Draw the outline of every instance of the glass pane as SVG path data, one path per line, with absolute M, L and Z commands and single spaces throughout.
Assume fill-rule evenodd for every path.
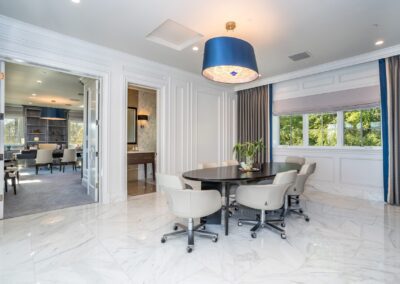
M 4 121 L 4 144 L 7 146 L 21 145 L 24 144 L 23 137 L 24 137 L 23 126 L 23 119 L 19 117 L 17 118 L 5 118 Z
M 69 146 L 67 147 L 72 148 L 82 147 L 83 145 L 84 131 L 84 127 L 83 122 L 77 121 L 71 121 L 70 119 L 69 124 L 68 134 L 69 136 L 69 143 L 68 141 Z
M 280 145 L 290 145 L 290 131 L 291 127 L 290 123 L 290 116 L 280 116 Z
M 360 146 L 362 145 L 361 130 L 361 113 L 358 109 L 353 111 L 345 111 L 344 114 L 344 145 L 347 146 Z
M 312 146 L 318 146 L 322 145 L 322 133 L 321 129 L 322 125 L 322 116 L 319 114 L 311 114 L 308 116 L 309 120 L 309 145 Z
M 363 128 L 363 146 L 380 146 L 381 144 L 381 123 L 380 108 L 372 108 L 374 109 L 363 110 L 361 111 Z
M 330 114 L 324 114 L 322 115 L 323 119 L 323 146 L 335 146 L 337 141 L 337 115 L 336 113 L 332 113 Z
M 292 121 L 291 119 L 292 127 L 292 134 L 291 132 L 292 138 L 292 145 L 297 145 L 295 146 L 303 145 L 303 117 L 301 116 L 292 116 Z

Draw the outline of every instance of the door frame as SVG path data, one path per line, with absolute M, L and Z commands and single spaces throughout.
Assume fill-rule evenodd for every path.
M 166 168 L 166 161 L 165 156 L 167 153 L 164 148 L 165 143 L 163 143 L 161 139 L 165 139 L 165 135 L 170 135 L 165 132 L 167 123 L 165 120 L 161 120 L 165 104 L 165 99 L 166 85 L 164 81 L 152 80 L 148 78 L 139 78 L 132 76 L 124 76 L 124 85 L 125 89 L 124 94 L 124 111 L 122 112 L 124 115 L 123 125 L 124 129 L 124 136 L 122 140 L 123 144 L 123 152 L 122 156 L 123 165 L 122 169 L 124 169 L 122 175 L 125 186 L 124 185 L 125 192 L 125 196 L 128 196 L 128 178 L 127 173 L 128 169 L 127 160 L 127 136 L 128 128 L 127 130 L 128 104 L 128 91 L 129 85 L 134 85 L 138 87 L 149 89 L 156 91 L 156 119 L 157 123 L 156 136 L 156 157 L 155 174 L 158 172 L 164 172 Z M 158 187 L 156 187 L 156 191 L 158 191 Z
M 69 66 L 64 63 L 56 63 L 55 65 L 51 65 L 43 59 L 31 56 L 29 57 L 29 61 L 17 62 L 11 58 L 5 57 L 0 54 L 0 60 L 6 63 L 10 63 L 28 66 L 43 68 L 76 76 L 79 76 L 98 80 L 100 87 L 98 91 L 98 107 L 99 117 L 98 140 L 99 149 L 98 164 L 98 181 L 99 185 L 98 190 L 98 198 L 97 203 L 109 203 L 110 197 L 107 184 L 108 184 L 108 177 L 102 173 L 108 172 L 108 149 L 103 141 L 107 141 L 107 133 L 109 117 L 110 115 L 107 107 L 109 98 L 102 94 L 107 94 L 106 90 L 108 90 L 110 82 L 110 76 L 109 72 L 98 71 L 94 69 L 81 68 L 83 66 Z

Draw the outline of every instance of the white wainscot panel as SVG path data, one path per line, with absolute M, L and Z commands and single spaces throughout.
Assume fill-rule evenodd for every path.
M 220 103 L 220 96 L 214 94 L 210 94 L 203 92 L 198 92 L 197 95 L 197 155 L 199 163 L 204 162 L 213 162 L 218 161 L 219 156 L 218 149 L 219 131 L 219 127 L 220 119 L 219 121 Z
M 340 182 L 351 185 L 361 185 L 373 187 L 378 187 L 382 185 L 383 181 L 382 176 L 382 161 L 380 160 L 365 159 L 349 158 L 340 158 L 340 171 L 341 169 L 340 178 Z

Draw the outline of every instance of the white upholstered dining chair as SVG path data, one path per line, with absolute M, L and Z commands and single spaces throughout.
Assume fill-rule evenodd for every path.
M 51 173 L 52 173 L 53 159 L 53 150 L 44 150 L 39 149 L 37 151 L 35 163 L 36 171 L 36 176 L 38 173 L 40 165 L 41 166 L 49 166 L 50 168 Z
M 76 170 L 76 163 L 77 159 L 76 154 L 76 150 L 74 149 L 64 149 L 63 154 L 63 156 L 60 162 L 60 172 L 61 170 L 61 166 L 64 173 L 65 171 L 65 166 L 71 163 L 73 171 L 74 170 Z
M 296 180 L 294 186 L 290 187 L 287 193 L 288 199 L 288 213 L 293 213 L 302 216 L 307 222 L 310 220 L 308 215 L 304 214 L 303 210 L 299 205 L 299 198 L 304 192 L 305 188 L 305 184 L 310 175 L 314 174 L 316 167 L 316 163 L 312 163 L 308 164 L 304 164 L 300 171 L 297 175 Z
M 260 210 L 260 216 L 257 220 L 243 219 L 239 219 L 238 223 L 239 227 L 243 224 L 251 224 L 255 226 L 251 230 L 251 238 L 257 238 L 257 232 L 262 228 L 269 228 L 279 232 L 281 234 L 281 238 L 286 239 L 286 234 L 285 230 L 273 224 L 273 221 L 267 221 L 265 215 L 266 211 L 274 211 L 282 208 L 284 204 L 287 190 L 296 182 L 297 171 L 293 170 L 293 171 L 278 173 L 275 178 L 273 184 L 263 185 L 246 185 L 238 187 L 236 194 L 236 201 L 240 204 L 250 208 Z
M 187 252 L 192 252 L 194 245 L 194 233 L 199 234 L 203 236 L 210 237 L 214 242 L 218 242 L 218 234 L 211 232 L 205 230 L 205 224 L 201 223 L 195 226 L 194 223 L 194 219 L 204 217 L 213 214 L 221 208 L 221 194 L 216 190 L 208 190 L 200 191 L 184 189 L 184 186 L 181 179 L 177 176 L 162 174 L 158 174 L 157 177 L 158 184 L 161 190 L 164 191 L 167 197 L 169 207 L 173 214 L 178 217 L 187 219 L 187 226 L 177 223 L 174 224 L 174 232 L 168 233 L 162 236 L 161 242 L 165 243 L 169 237 L 187 234 L 188 238 Z M 177 231 L 180 226 L 181 230 Z

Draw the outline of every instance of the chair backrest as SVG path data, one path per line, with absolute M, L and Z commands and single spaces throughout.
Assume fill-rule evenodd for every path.
M 297 171 L 293 170 L 295 171 L 290 171 L 279 173 L 276 176 L 273 184 L 263 185 L 249 185 L 241 186 L 237 189 L 236 196 L 236 201 L 239 203 L 249 207 L 261 210 L 277 210 L 281 208 L 284 204 L 285 197 L 287 190 L 294 184 L 297 175 Z
M 53 162 L 53 158 L 52 153 L 53 155 L 53 150 L 44 150 L 39 149 L 40 150 L 37 150 L 36 158 L 36 162 L 37 164 L 41 164 L 52 163 Z
M 305 159 L 304 157 L 292 156 L 288 156 L 287 158 L 286 156 L 285 162 L 288 163 L 293 163 L 301 165 L 301 166 L 305 164 Z
M 178 176 L 174 175 L 163 174 L 157 173 L 157 186 L 158 184 L 160 190 L 163 191 L 167 190 L 168 189 L 184 189 L 185 187 L 182 181 Z
M 76 155 L 76 150 L 74 149 L 64 149 L 63 154 L 63 158 L 62 156 L 61 162 L 75 162 L 77 160 Z
M 297 176 L 294 186 L 290 187 L 287 194 L 290 195 L 302 195 L 305 189 L 305 184 L 310 175 L 312 175 L 315 171 L 316 167 L 316 163 L 314 162 L 315 163 L 304 164 L 301 169 Z
M 206 162 L 204 163 L 199 163 L 198 165 L 198 169 L 201 169 L 214 168 L 218 167 L 218 164 L 215 162 Z
M 219 192 L 215 190 L 198 191 L 190 190 L 185 190 L 182 181 L 178 176 L 162 174 L 157 174 L 157 180 L 160 187 L 166 194 L 170 210 L 178 217 L 187 218 L 197 218 L 209 215 L 215 212 L 221 208 L 221 196 Z
M 57 144 L 38 144 L 38 149 L 47 150 L 56 150 L 57 148 Z
M 222 166 L 234 166 L 239 165 L 239 162 L 236 160 L 227 160 L 222 162 Z

